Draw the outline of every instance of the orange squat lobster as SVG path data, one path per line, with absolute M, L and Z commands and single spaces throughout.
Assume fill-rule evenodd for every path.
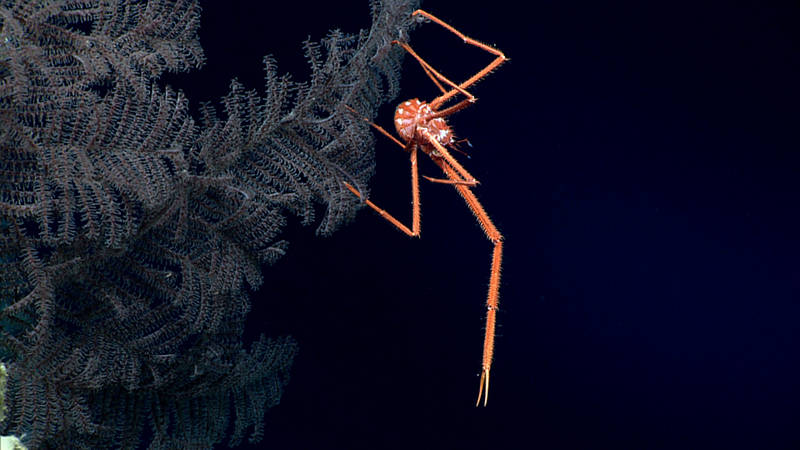
M 470 188 L 478 184 L 477 180 L 456 161 L 447 148 L 457 150 L 454 135 L 444 118 L 473 104 L 477 98 L 465 90 L 507 60 L 502 52 L 466 36 L 454 28 L 426 11 L 416 10 L 411 17 L 423 17 L 438 24 L 459 37 L 467 44 L 480 48 L 496 56 L 487 66 L 460 84 L 456 84 L 442 75 L 413 51 L 407 43 L 393 40 L 392 44 L 399 45 L 415 58 L 442 93 L 429 103 L 415 99 L 401 103 L 396 110 L 394 120 L 396 131 L 405 144 L 376 124 L 369 122 L 372 126 L 402 147 L 410 154 L 412 190 L 412 224 L 411 229 L 366 198 L 366 204 L 403 232 L 412 237 L 420 237 L 420 205 L 417 153 L 420 149 L 446 174 L 446 179 L 423 177 L 432 182 L 453 185 L 476 217 L 487 237 L 494 245 L 492 257 L 489 288 L 486 305 L 487 311 L 479 393 L 476 406 L 486 405 L 488 400 L 490 373 L 493 355 L 496 318 L 498 307 L 503 238 Z M 459 93 L 468 98 L 441 110 L 442 105 Z M 348 189 L 361 199 L 361 194 L 351 184 L 345 183 Z M 445 89 L 441 83 L 448 85 L 450 89 Z

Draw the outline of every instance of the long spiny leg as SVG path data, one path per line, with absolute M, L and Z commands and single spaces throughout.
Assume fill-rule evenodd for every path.
M 429 119 L 446 117 L 455 113 L 473 104 L 474 104 L 474 99 L 466 99 L 458 103 L 443 110 L 435 112 L 429 116 Z
M 409 150 L 411 144 L 404 144 L 390 133 L 380 126 L 376 124 L 370 120 L 362 116 L 354 109 L 348 106 L 346 106 L 351 112 L 357 115 L 371 126 L 384 135 L 390 139 L 398 145 L 406 150 Z
M 397 219 L 383 209 L 379 207 L 369 200 L 362 197 L 361 193 L 348 183 L 344 183 L 347 188 L 354 194 L 364 200 L 367 205 L 396 227 L 409 236 L 414 237 L 419 237 L 421 224 L 419 185 L 418 164 L 417 166 L 418 154 L 417 146 L 413 145 L 410 150 L 409 159 L 410 157 L 412 190 L 412 225 L 410 229 Z
M 423 175 L 423 178 L 431 182 L 442 184 L 454 185 L 457 184 L 472 187 L 476 186 L 478 184 L 477 180 L 468 181 L 464 180 L 443 179 L 435 178 Z
M 484 407 L 488 401 L 490 373 L 493 358 L 496 318 L 499 302 L 499 291 L 502 260 L 503 236 L 495 226 L 476 197 L 472 192 L 469 187 L 462 184 L 453 184 L 475 216 L 488 239 L 493 243 L 493 247 L 489 287 L 486 304 L 487 311 L 482 361 L 482 367 L 478 399 L 475 406 L 480 406 L 482 398 Z M 445 161 L 441 160 L 434 160 L 442 169 L 448 177 L 454 180 L 458 180 L 460 176 L 458 172 Z
M 475 99 L 471 94 L 466 93 L 466 89 L 498 67 L 508 59 L 501 51 L 467 36 L 435 16 L 423 10 L 417 10 L 411 16 L 422 16 L 436 23 L 457 36 L 467 44 L 475 46 L 496 56 L 486 67 L 476 73 L 470 78 L 456 86 L 439 74 L 442 80 L 454 88 L 435 99 L 430 103 L 431 108 L 435 110 L 454 95 L 459 92 L 467 96 L 473 103 Z M 430 65 L 414 53 L 410 52 L 423 66 L 429 68 L 434 74 L 438 74 Z
M 437 100 L 443 97 L 450 98 L 457 92 L 459 92 L 466 96 L 472 102 L 474 102 L 476 98 L 466 90 L 437 71 L 414 51 L 407 43 L 400 41 L 393 41 L 392 43 L 400 46 L 404 49 L 421 64 L 426 73 L 444 93 L 439 97 L 437 97 Z M 437 80 L 437 78 L 453 88 L 449 91 L 444 91 L 444 90 Z M 433 103 L 430 104 L 433 108 Z
M 426 130 L 423 134 L 427 141 L 431 143 L 438 152 L 441 157 L 446 160 L 450 167 L 456 171 L 457 175 L 455 178 L 448 176 L 454 180 L 458 180 L 458 184 L 475 185 L 479 183 L 449 152 L 446 148 L 442 145 Z
M 421 68 L 422 67 L 426 74 L 433 82 L 442 93 L 443 94 L 447 92 L 448 92 L 448 90 L 444 88 L 437 78 L 436 77 L 431 71 L 432 69 L 426 64 L 421 64 Z

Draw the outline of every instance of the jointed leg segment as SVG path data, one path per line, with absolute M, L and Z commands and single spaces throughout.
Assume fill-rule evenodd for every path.
M 465 43 L 479 48 L 496 56 L 487 66 L 459 85 L 456 85 L 433 69 L 430 65 L 410 49 L 407 44 L 403 46 L 414 58 L 418 60 L 425 70 L 435 74 L 440 79 L 453 88 L 435 99 L 430 103 L 431 107 L 435 110 L 445 102 L 457 93 L 461 93 L 468 97 L 468 101 L 475 102 L 475 97 L 464 90 L 468 87 L 475 83 L 498 67 L 507 60 L 503 52 L 467 36 L 442 20 L 423 10 L 417 10 L 411 16 L 422 16 L 436 23 L 457 36 Z
M 364 199 L 359 191 L 347 182 L 343 184 L 354 194 L 363 200 L 371 208 L 391 223 L 410 237 L 419 237 L 421 224 L 419 186 L 418 165 L 417 166 L 418 154 L 417 146 L 412 146 L 409 156 L 410 157 L 412 188 L 412 226 L 410 229 L 405 225 L 386 211 L 378 206 L 368 199 Z
M 477 219 L 486 236 L 494 245 L 491 264 L 489 288 L 486 303 L 487 311 L 482 363 L 482 368 L 479 393 L 476 406 L 480 406 L 482 398 L 484 407 L 488 403 L 489 379 L 493 356 L 496 321 L 496 314 L 499 308 L 499 291 L 502 260 L 503 236 L 493 223 L 477 198 L 468 186 L 457 184 L 455 187 Z M 458 176 L 455 170 L 443 162 L 437 163 L 447 175 L 451 178 Z

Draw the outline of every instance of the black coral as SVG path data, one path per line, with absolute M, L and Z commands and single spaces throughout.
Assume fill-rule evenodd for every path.
M 406 34 L 413 5 L 403 1 L 372 2 L 372 29 L 353 36 L 332 31 L 322 42 L 305 44 L 311 71 L 310 81 L 301 84 L 279 74 L 275 60 L 266 57 L 266 93 L 263 97 L 235 82 L 223 102 L 224 115 L 205 105 L 198 123 L 189 114 L 187 98 L 156 83 L 162 72 L 187 70 L 204 62 L 196 34 L 200 8 L 191 0 L 113 1 L 0 1 L 0 308 L 0 352 L 9 365 L 9 419 L 3 424 L 6 433 L 25 434 L 30 446 L 136 447 L 144 428 L 152 429 L 154 448 L 210 446 L 224 438 L 231 404 L 234 410 L 233 445 L 249 432 L 251 441 L 260 438 L 263 412 L 279 400 L 295 350 L 292 340 L 260 340 L 245 352 L 239 340 L 249 305 L 246 289 L 260 286 L 260 265 L 282 255 L 286 247 L 279 234 L 290 212 L 312 223 L 316 204 L 326 207 L 317 231 L 326 235 L 352 216 L 359 201 L 343 189 L 343 180 L 363 188 L 372 171 L 372 136 L 361 116 L 372 117 L 378 105 L 397 94 L 400 51 L 389 42 Z

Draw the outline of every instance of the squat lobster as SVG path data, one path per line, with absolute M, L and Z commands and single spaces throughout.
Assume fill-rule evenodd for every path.
M 400 46 L 416 59 L 442 94 L 428 103 L 415 98 L 402 103 L 396 109 L 394 120 L 396 131 L 405 144 L 378 125 L 370 122 L 373 127 L 409 152 L 411 167 L 412 197 L 412 224 L 411 229 L 369 200 L 364 198 L 366 204 L 403 232 L 412 237 L 420 237 L 420 211 L 419 180 L 417 164 L 417 152 L 420 148 L 446 174 L 446 179 L 423 177 L 432 182 L 453 185 L 475 216 L 487 237 L 494 245 L 491 266 L 489 289 L 486 304 L 487 310 L 480 385 L 476 406 L 486 405 L 488 400 L 490 372 L 493 357 L 496 317 L 498 305 L 503 238 L 471 190 L 478 182 L 450 153 L 446 147 L 457 150 L 454 135 L 444 118 L 473 104 L 477 98 L 465 90 L 507 60 L 502 52 L 466 36 L 451 26 L 426 11 L 416 10 L 411 17 L 424 17 L 436 23 L 459 37 L 467 44 L 475 46 L 495 55 L 495 59 L 484 68 L 460 84 L 456 84 L 442 75 L 423 59 L 405 42 L 395 40 L 391 43 Z M 445 109 L 440 109 L 444 103 L 459 93 L 467 98 Z M 346 182 L 346 187 L 361 199 L 361 193 Z M 439 81 L 449 86 L 449 90 L 445 89 Z

